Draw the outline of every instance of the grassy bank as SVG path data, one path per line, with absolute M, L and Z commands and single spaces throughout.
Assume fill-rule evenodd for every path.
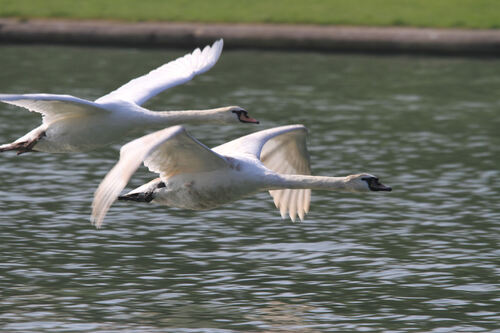
M 0 0 L 0 17 L 37 18 L 100 19 L 130 21 L 161 21 L 240 22 L 286 23 L 381 26 L 449 27 L 458 28 L 500 28 L 500 1 L 496 0 L 308 0 L 252 0 L 216 0 L 212 1 L 200 0 L 83 0 L 79 1 L 63 0 Z

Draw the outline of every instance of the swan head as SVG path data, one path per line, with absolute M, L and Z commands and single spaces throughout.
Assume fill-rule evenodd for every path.
M 248 111 L 238 106 L 232 106 L 228 107 L 229 111 L 233 114 L 233 120 L 235 114 L 237 121 L 244 123 L 248 123 L 259 124 L 259 121 L 255 119 L 248 116 Z
M 365 173 L 360 174 L 352 175 L 346 177 L 346 188 L 353 192 L 358 192 L 379 191 L 392 191 L 392 188 L 383 184 L 379 181 L 378 177 Z

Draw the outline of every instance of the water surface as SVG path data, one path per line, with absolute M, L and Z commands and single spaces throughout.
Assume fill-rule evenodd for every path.
M 353 331 L 424 332 L 489 332 L 500 329 L 499 257 L 500 125 L 500 60 L 487 59 L 382 57 L 304 53 L 228 51 L 212 70 L 181 87 L 174 88 L 150 100 L 145 106 L 155 110 L 204 108 L 238 104 L 261 121 L 261 126 L 188 126 L 191 133 L 210 147 L 256 130 L 299 122 L 310 128 L 309 145 L 314 175 L 342 175 L 368 171 L 395 188 L 393 192 L 361 195 L 314 191 L 309 215 L 302 224 L 282 219 L 266 192 L 208 212 L 195 212 L 158 206 L 115 202 L 101 230 L 96 230 L 88 223 L 93 192 L 118 157 L 119 144 L 90 153 L 52 155 L 38 152 L 17 157 L 10 153 L 0 154 L 0 328 L 7 332 L 323 332 Z M 27 46 L 0 46 L 0 92 L 5 93 L 66 93 L 92 100 L 186 51 Z M 13 141 L 40 123 L 40 116 L 12 106 L 0 105 L 0 143 Z M 142 168 L 135 174 L 128 188 L 137 186 L 155 177 Z

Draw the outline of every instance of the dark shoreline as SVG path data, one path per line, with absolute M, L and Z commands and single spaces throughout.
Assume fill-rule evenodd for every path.
M 219 38 L 224 38 L 226 49 L 248 48 L 253 49 L 282 50 L 305 50 L 327 52 L 382 54 L 401 54 L 463 56 L 500 56 L 500 30 L 476 30 L 391 27 L 361 27 L 265 24 L 221 24 L 149 22 L 131 23 L 108 21 L 83 21 L 43 19 L 22 20 L 12 19 L 0 19 L 0 43 L 28 44 L 32 43 L 103 46 L 175 48 L 190 48 L 208 44 Z

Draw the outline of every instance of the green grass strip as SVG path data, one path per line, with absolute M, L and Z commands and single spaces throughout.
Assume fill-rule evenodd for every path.
M 0 0 L 0 17 L 37 18 L 95 19 L 129 21 L 164 21 L 250 23 L 254 22 L 271 23 L 338 25 L 391 26 L 440 27 L 467 28 L 500 28 L 500 0 L 494 0 L 212 0 L 48 0 Z

